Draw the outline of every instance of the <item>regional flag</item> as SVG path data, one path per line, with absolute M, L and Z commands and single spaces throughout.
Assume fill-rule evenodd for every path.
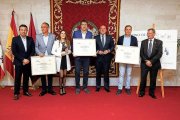
M 32 37 L 35 43 L 36 37 L 36 31 L 33 19 L 32 13 L 30 13 L 30 20 L 29 29 L 28 36 Z M 37 80 L 38 80 L 39 76 L 31 76 L 33 75 L 30 76 L 32 83 L 33 86 L 34 84 Z

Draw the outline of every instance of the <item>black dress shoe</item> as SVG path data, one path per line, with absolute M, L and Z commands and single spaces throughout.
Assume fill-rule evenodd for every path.
M 90 93 L 90 90 L 87 88 L 86 88 L 82 90 L 84 91 L 84 92 L 88 94 Z
M 52 95 L 56 95 L 56 91 L 55 93 L 53 90 L 47 92 Z
M 106 88 L 105 89 L 106 92 L 110 92 L 110 90 Z
M 99 92 L 100 90 L 100 88 L 96 88 L 96 92 Z
M 67 94 L 66 93 L 65 87 L 63 85 L 63 95 Z
M 43 91 L 39 94 L 39 96 L 43 96 L 48 92 Z
M 81 89 L 77 88 L 76 87 L 75 94 L 80 94 L 80 90 Z
M 139 94 L 139 97 L 143 97 L 145 95 L 143 94 Z
M 149 94 L 149 97 L 150 95 L 153 99 L 157 99 L 157 98 L 154 94 Z
M 120 95 L 122 92 L 121 88 L 120 90 L 119 88 L 116 93 L 116 95 Z
M 31 97 L 33 95 L 28 92 L 26 92 L 22 95 Z
M 131 90 L 129 89 L 125 89 L 125 92 L 129 95 L 131 95 Z
M 19 95 L 15 94 L 13 100 L 18 100 L 19 99 Z

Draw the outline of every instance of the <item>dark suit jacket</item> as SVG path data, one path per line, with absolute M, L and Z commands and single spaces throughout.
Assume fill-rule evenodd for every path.
M 152 53 L 150 57 L 149 58 L 147 53 L 148 45 L 148 39 L 144 40 L 143 40 L 141 44 L 140 54 L 141 60 L 141 67 L 145 68 L 149 66 L 146 66 L 145 62 L 147 61 L 145 60 L 150 60 L 152 64 L 152 69 L 160 69 L 161 67 L 160 59 L 162 56 L 162 46 L 163 42 L 161 40 L 155 39 L 154 38 Z
M 22 61 L 25 59 L 31 60 L 30 59 L 30 57 L 34 55 L 35 53 L 35 45 L 32 37 L 28 37 L 28 36 L 26 37 L 27 43 L 27 50 L 26 52 L 22 41 L 22 40 L 20 36 L 16 36 L 18 37 L 13 37 L 12 42 L 12 52 L 14 56 L 14 64 L 17 65 L 22 65 Z
M 111 35 L 106 35 L 106 41 L 104 47 L 103 46 L 101 40 L 100 35 L 98 35 L 94 37 L 96 40 L 96 51 L 101 50 L 101 51 L 108 50 L 112 51 L 106 55 L 99 55 L 98 53 L 97 57 L 97 61 L 98 60 L 108 59 L 111 60 L 112 56 L 111 52 L 113 51 L 115 46 L 114 44 L 114 40 L 113 40 Z
M 137 38 L 136 37 L 131 35 L 131 41 L 130 46 L 138 46 Z M 123 45 L 124 39 L 124 34 L 122 37 L 121 35 L 118 39 L 117 45 Z

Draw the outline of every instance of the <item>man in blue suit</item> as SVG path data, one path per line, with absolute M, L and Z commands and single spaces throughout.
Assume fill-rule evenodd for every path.
M 78 94 L 80 93 L 80 77 L 81 65 L 83 69 L 83 89 L 85 93 L 89 93 L 90 92 L 88 88 L 87 87 L 88 81 L 89 67 L 90 57 L 76 56 L 75 57 L 75 74 L 76 88 L 75 93 Z M 88 26 L 87 26 L 88 24 L 86 20 L 82 20 L 81 23 L 81 29 L 74 32 L 73 36 L 73 40 L 75 38 L 86 39 L 90 39 L 92 38 L 92 34 L 89 30 L 88 32 Z
M 130 64 L 125 64 L 121 63 L 119 66 L 120 75 L 119 77 L 118 86 L 118 90 L 116 94 L 118 95 L 122 93 L 122 91 L 124 80 L 124 76 L 126 72 L 126 79 L 125 90 L 128 95 L 130 95 L 131 94 L 130 87 L 131 73 L 132 69 L 132 65 Z M 126 25 L 124 31 L 125 31 L 125 35 L 119 37 L 117 44 L 117 45 L 130 46 L 138 46 L 137 38 L 136 37 L 131 35 L 132 30 L 132 26 L 128 25 Z

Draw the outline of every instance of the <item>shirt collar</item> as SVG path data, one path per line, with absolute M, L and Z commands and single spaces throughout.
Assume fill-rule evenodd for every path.
M 131 38 L 131 35 L 129 36 L 124 35 L 125 38 Z
M 26 39 L 26 37 L 22 37 L 20 34 L 20 36 L 22 40 Z
M 49 36 L 49 32 L 47 36 L 46 36 L 42 33 L 43 38 L 44 37 L 48 37 Z
M 101 38 L 103 36 L 106 36 L 106 34 L 100 34 Z
M 86 34 L 87 32 L 88 31 L 83 31 L 81 30 L 82 35 L 83 34 Z
M 153 43 L 154 39 L 155 38 L 151 39 L 148 39 L 148 41 L 152 40 Z

